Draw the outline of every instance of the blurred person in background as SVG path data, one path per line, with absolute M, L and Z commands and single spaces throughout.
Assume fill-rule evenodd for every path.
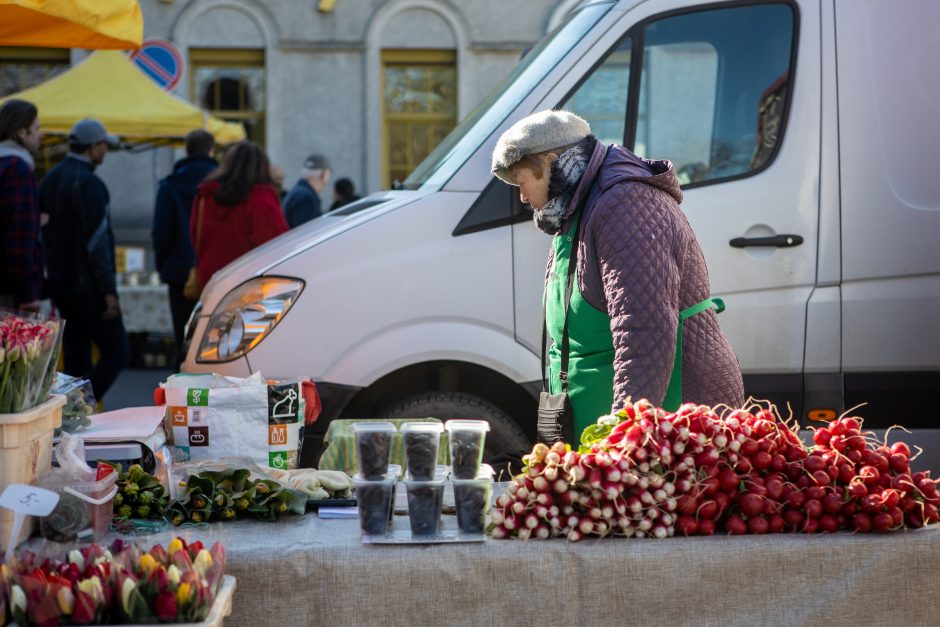
M 190 236 L 191 213 L 198 186 L 219 164 L 212 156 L 216 141 L 212 135 L 204 130 L 198 129 L 186 134 L 186 157 L 175 162 L 172 173 L 158 183 L 153 220 L 152 235 L 156 266 L 161 278 L 169 287 L 169 301 L 177 351 L 176 371 L 185 356 L 182 353 L 184 327 L 196 303 L 184 295 L 184 287 L 190 270 L 196 261 Z
M 271 172 L 271 165 L 265 152 L 255 143 L 243 140 L 229 148 L 220 167 L 213 171 L 199 187 L 193 209 L 190 230 L 197 260 L 199 280 L 203 287 L 207 284 L 214 273 L 259 245 L 289 230 L 281 210 Z
M 279 200 L 282 204 L 287 193 L 284 189 L 285 173 L 283 167 L 277 164 L 271 164 L 271 174 Z
M 110 221 L 110 197 L 106 186 L 94 171 L 103 161 L 109 149 L 118 145 L 117 137 L 108 134 L 102 122 L 86 118 L 73 125 L 68 138 L 69 151 L 65 159 L 49 171 L 40 184 L 40 210 L 50 216 L 43 230 L 48 268 L 48 281 L 53 302 L 66 322 L 63 344 L 65 374 L 87 378 L 91 381 L 96 399 L 101 400 L 129 360 L 129 347 L 116 291 L 115 243 Z M 92 364 L 91 347 L 93 341 L 102 355 L 96 364 Z
M 300 179 L 290 191 L 284 199 L 284 215 L 290 228 L 294 228 L 306 222 L 322 215 L 321 203 L 319 194 L 327 187 L 331 174 L 331 166 L 329 161 L 325 156 L 318 154 L 311 154 L 304 162 Z
M 334 184 L 333 197 L 333 202 L 328 211 L 333 211 L 345 205 L 360 199 L 360 196 L 355 193 L 355 189 L 352 181 L 348 178 L 343 177 L 336 180 Z
M 43 277 L 43 268 L 37 183 L 35 178 L 33 155 L 39 148 L 41 137 L 37 107 L 31 103 L 21 100 L 10 100 L 0 107 L 0 306 L 38 313 Z

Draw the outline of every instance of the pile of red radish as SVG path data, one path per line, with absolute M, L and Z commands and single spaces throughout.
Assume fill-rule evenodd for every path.
M 844 417 L 814 431 L 815 446 L 807 450 L 798 437 L 796 428 L 780 418 L 771 406 L 725 411 L 721 415 L 711 408 L 687 404 L 671 414 L 642 400 L 628 405 L 616 415 L 599 418 L 606 434 L 582 447 L 580 454 L 559 442 L 550 447 L 538 443 L 526 458 L 526 467 L 492 509 L 490 530 L 493 538 L 536 538 L 565 537 L 574 542 L 587 536 L 668 537 L 676 534 L 695 535 L 796 532 L 832 532 L 842 529 L 883 532 L 937 522 L 940 495 L 928 472 L 910 473 L 910 449 L 900 441 L 889 448 L 862 431 L 859 418 Z

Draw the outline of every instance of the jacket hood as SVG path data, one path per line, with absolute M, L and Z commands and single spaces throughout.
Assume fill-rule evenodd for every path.
M 169 184 L 187 189 L 193 189 L 214 169 L 218 166 L 218 162 L 210 157 L 187 157 L 175 162 L 173 172 L 164 179 Z
M 617 145 L 612 145 L 608 151 L 603 163 L 600 168 L 598 181 L 601 191 L 605 190 L 616 184 L 628 181 L 640 182 L 658 188 L 672 196 L 677 203 L 681 203 L 683 196 L 672 162 L 665 160 L 651 160 L 642 158 L 625 148 Z
M 0 158 L 14 156 L 19 158 L 26 162 L 32 170 L 34 167 L 34 161 L 32 155 L 23 146 L 12 140 L 6 140 L 1 142 L 0 143 Z

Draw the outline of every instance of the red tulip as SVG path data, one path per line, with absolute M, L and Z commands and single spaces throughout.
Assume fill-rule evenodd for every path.
M 75 592 L 75 603 L 71 619 L 73 623 L 80 624 L 90 624 L 94 622 L 95 616 L 95 603 L 91 596 L 86 593 L 76 589 Z
M 156 598 L 155 605 L 155 611 L 159 620 L 164 621 L 169 621 L 176 618 L 178 611 L 176 598 L 173 592 L 165 591 L 159 593 Z

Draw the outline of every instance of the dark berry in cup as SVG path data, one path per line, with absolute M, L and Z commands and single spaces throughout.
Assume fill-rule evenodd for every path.
M 439 423 L 405 423 L 401 429 L 403 436 L 407 468 L 411 479 L 418 480 L 433 480 L 438 456 L 440 440 L 440 434 L 444 427 Z
M 481 479 L 477 480 L 454 480 L 454 492 L 458 526 L 461 532 L 475 534 L 483 533 L 486 515 L 489 508 L 490 497 L 492 485 L 492 479 Z
M 444 426 L 449 431 L 452 475 L 454 479 L 475 479 L 481 464 L 484 447 L 485 435 L 489 428 L 489 424 L 484 421 L 460 420 L 449 420 Z
M 355 483 L 357 503 L 359 512 L 360 526 L 363 533 L 371 535 L 383 535 L 387 533 L 390 520 L 389 512 L 394 492 L 395 481 L 393 476 L 377 481 L 372 481 L 356 478 Z
M 433 481 L 406 481 L 409 519 L 413 536 L 431 536 L 437 534 L 439 529 L 443 503 L 444 480 L 439 480 Z
M 367 480 L 378 480 L 387 475 L 393 435 L 396 431 L 393 424 L 388 422 L 354 423 L 353 427 L 356 443 L 360 472 L 363 478 Z

